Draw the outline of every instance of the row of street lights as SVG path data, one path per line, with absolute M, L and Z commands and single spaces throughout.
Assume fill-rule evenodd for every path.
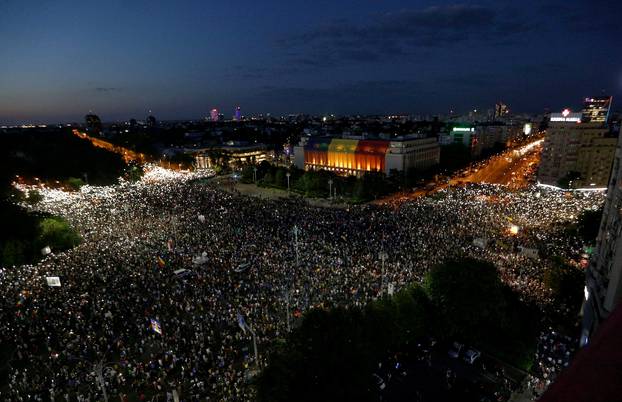
M 328 179 L 329 189 L 329 198 L 336 198 L 336 187 L 334 193 L 333 192 L 333 186 L 332 188 L 333 183 L 334 183 L 332 179 Z M 290 181 L 291 173 L 287 171 L 286 175 L 287 181 L 287 188 L 288 194 L 290 191 Z M 257 181 L 257 173 L 258 169 L 257 167 L 253 167 L 253 181 L 256 185 Z

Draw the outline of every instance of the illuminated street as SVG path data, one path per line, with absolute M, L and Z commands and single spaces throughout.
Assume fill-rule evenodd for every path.
M 498 184 L 508 186 L 509 189 L 518 189 L 523 188 L 534 182 L 534 178 L 540 158 L 543 140 L 538 140 L 531 143 L 513 150 L 508 150 L 497 156 L 492 157 L 485 161 L 478 164 L 467 172 L 467 175 L 462 177 L 458 176 L 451 179 L 451 185 L 455 185 L 463 183 Z
M 535 176 L 540 158 L 542 140 L 537 140 L 525 145 L 505 151 L 500 155 L 494 156 L 471 166 L 454 175 L 450 180 L 444 182 L 440 181 L 408 193 L 401 192 L 370 202 L 375 205 L 390 204 L 395 204 L 420 197 L 451 187 L 461 186 L 468 183 L 477 184 L 497 184 L 505 186 L 510 190 L 516 190 L 528 187 L 535 182 Z

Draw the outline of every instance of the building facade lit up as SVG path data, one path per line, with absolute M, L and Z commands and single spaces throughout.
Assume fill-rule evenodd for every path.
M 210 111 L 210 117 L 211 121 L 216 122 L 219 120 L 219 113 L 218 109 L 214 108 Z
M 604 96 L 600 97 L 593 97 L 585 98 L 583 110 L 582 115 L 582 122 L 601 123 L 607 123 L 611 106 L 612 100 L 612 96 Z
M 608 317 L 619 304 L 622 299 L 622 150 L 618 144 L 608 189 L 598 236 L 589 267 L 586 273 L 586 284 L 584 292 L 585 299 L 583 309 L 583 330 L 581 338 L 581 345 L 587 344 L 591 335 L 601 322 Z
M 389 175 L 392 170 L 403 171 L 414 168 L 423 170 L 439 163 L 440 155 L 440 148 L 436 138 L 407 137 L 391 140 L 339 138 L 325 137 L 303 137 L 300 144 L 294 148 L 295 160 L 297 167 L 307 170 L 327 170 L 346 175 L 360 175 L 366 172 L 381 172 Z
M 546 133 L 538 174 L 538 182 L 556 186 L 564 180 L 572 177 L 570 188 L 601 188 L 607 186 L 616 149 L 617 137 L 611 134 L 610 130 L 604 122 L 587 121 L 583 120 L 584 113 L 573 113 L 568 108 L 559 113 L 552 113 Z

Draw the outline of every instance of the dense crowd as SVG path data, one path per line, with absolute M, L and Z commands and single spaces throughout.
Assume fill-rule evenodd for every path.
M 578 340 L 551 330 L 540 334 L 536 351 L 536 357 L 534 367 L 533 374 L 529 379 L 529 385 L 532 390 L 534 397 L 541 395 L 563 369 L 569 366 L 571 359 L 578 344 Z
M 392 206 L 357 206 L 344 209 L 311 207 L 302 199 L 263 200 L 223 191 L 202 179 L 157 176 L 156 172 L 139 183 L 88 189 L 75 193 L 41 190 L 45 198 L 36 208 L 66 217 L 79 231 L 85 241 L 68 252 L 51 254 L 35 266 L 5 267 L 0 270 L 0 341 L 3 348 L 12 350 L 8 383 L 0 385 L 0 401 L 53 400 L 101 401 L 102 391 L 97 374 L 101 371 L 108 397 L 130 394 L 142 400 L 169 400 L 175 390 L 183 400 L 252 400 L 252 388 L 246 385 L 252 368 L 265 363 L 264 347 L 287 331 L 288 313 L 292 321 L 308 308 L 341 304 L 362 304 L 378 296 L 380 292 L 422 280 L 428 268 L 448 258 L 467 255 L 490 260 L 498 266 L 502 279 L 528 299 L 550 306 L 550 292 L 542 285 L 542 271 L 547 262 L 519 251 L 518 245 L 539 251 L 540 255 L 560 255 L 574 260 L 581 252 L 581 243 L 563 233 L 564 223 L 574 221 L 582 210 L 601 206 L 603 193 L 566 193 L 536 188 L 511 193 L 499 186 L 470 185 Z M 260 362 L 255 362 L 250 331 L 242 330 L 238 316 L 256 333 Z M 59 276 L 61 287 L 48 287 L 45 277 Z M 386 263 L 381 264 L 380 252 L 386 253 Z

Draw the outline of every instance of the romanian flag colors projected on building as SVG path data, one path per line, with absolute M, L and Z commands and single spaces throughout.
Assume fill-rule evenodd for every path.
M 385 156 L 389 147 L 390 141 L 382 140 L 364 140 L 329 138 L 311 138 L 304 148 L 304 159 L 307 164 L 319 167 L 324 168 L 354 171 L 384 171 L 385 167 Z

